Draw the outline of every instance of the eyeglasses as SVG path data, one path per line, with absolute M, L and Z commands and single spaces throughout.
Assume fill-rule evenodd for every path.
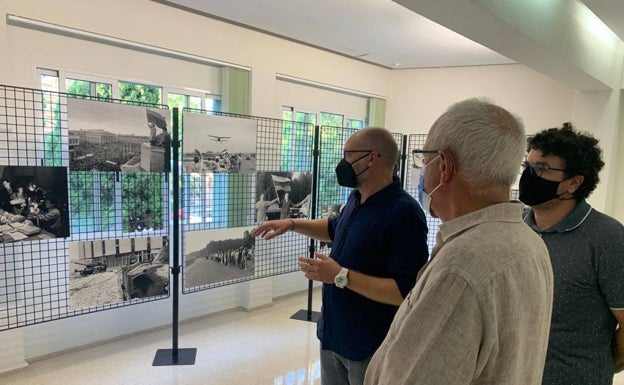
M 560 171 L 564 172 L 566 168 L 557 168 L 551 167 L 543 163 L 537 163 L 534 165 L 529 164 L 529 163 L 525 161 L 521 164 L 524 169 L 529 168 L 532 175 L 536 176 L 541 177 L 543 173 L 549 171 L 549 170 L 556 171 Z
M 437 154 L 441 151 L 437 150 L 413 150 L 412 153 L 413 168 L 421 169 L 425 166 L 424 157 L 425 154 Z
M 368 150 L 343 150 L 343 158 L 346 158 L 346 154 L 349 153 L 366 152 L 371 153 L 375 150 L 366 149 Z

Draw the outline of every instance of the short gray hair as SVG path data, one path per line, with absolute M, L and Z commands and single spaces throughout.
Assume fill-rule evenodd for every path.
M 525 153 L 526 141 L 526 135 L 522 121 L 503 108 L 485 100 L 473 98 L 452 105 L 446 112 L 437 119 L 429 132 L 427 143 L 428 150 L 436 150 L 449 151 L 454 154 L 456 171 L 477 185 L 484 187 L 510 187 L 518 175 L 521 163 Z

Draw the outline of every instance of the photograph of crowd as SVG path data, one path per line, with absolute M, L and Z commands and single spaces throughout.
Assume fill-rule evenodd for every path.
M 220 116 L 204 115 L 188 112 L 184 112 L 183 119 L 184 123 L 183 144 L 183 170 L 187 173 L 237 173 L 254 172 L 256 168 L 256 133 L 257 125 L 255 120 Z
M 168 130 L 169 111 L 165 109 L 149 108 L 115 103 L 108 103 L 79 99 L 68 99 L 68 119 L 70 171 L 111 171 L 134 172 L 142 171 L 155 172 L 168 172 L 170 160 L 170 134 Z
M 164 295 L 168 294 L 169 276 L 169 242 L 166 236 L 158 237 L 124 238 L 70 243 L 69 283 L 70 287 L 70 306 L 72 310 L 117 303 L 134 299 Z
M 310 172 L 258 172 L 257 175 L 256 185 L 255 222 L 262 222 L 268 220 L 290 218 L 309 218 L 311 203 L 312 175 Z
M 68 192 L 67 183 L 67 169 L 63 167 L 4 166 L 0 166 L 0 242 L 7 242 L 28 241 L 67 237 L 69 236 Z
M 185 233 L 184 248 L 184 287 L 188 288 L 209 285 L 215 283 L 252 277 L 254 273 L 255 263 L 255 239 L 251 234 L 251 228 L 229 228 L 212 230 L 189 232 Z

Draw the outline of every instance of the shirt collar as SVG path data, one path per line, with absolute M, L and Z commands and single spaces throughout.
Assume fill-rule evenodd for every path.
M 592 210 L 592 208 L 583 198 L 565 218 L 553 227 L 543 230 L 539 229 L 535 221 L 533 209 L 529 209 L 524 216 L 524 220 L 534 231 L 541 233 L 553 233 L 551 232 L 563 233 L 574 230 L 582 224 L 589 215 Z
M 511 222 L 513 223 L 522 221 L 523 204 L 521 202 L 513 201 L 511 202 L 501 203 L 493 205 L 474 211 L 452 220 L 441 224 L 438 233 L 438 239 L 440 244 L 444 243 L 449 239 L 462 232 L 470 228 L 485 222 Z
M 401 188 L 400 178 L 393 176 L 393 180 L 391 184 L 378 191 L 369 197 L 364 204 L 371 204 L 378 205 L 383 203 L 387 201 L 391 197 L 398 192 Z M 357 200 L 360 203 L 361 195 L 357 189 L 353 189 L 353 194 Z

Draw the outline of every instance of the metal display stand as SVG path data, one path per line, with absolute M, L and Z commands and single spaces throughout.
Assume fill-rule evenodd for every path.
M 316 219 L 317 205 L 318 175 L 319 177 L 319 144 L 320 130 L 317 124 L 314 131 L 313 160 L 313 168 L 312 189 L 311 202 L 310 219 Z M 320 312 L 312 311 L 313 280 L 308 280 L 308 292 L 307 309 L 301 309 L 291 316 L 292 319 L 314 322 L 317 322 L 320 317 Z M 315 246 L 315 240 L 310 237 L 309 254 L 309 258 L 314 258 Z
M 151 366 L 194 365 L 196 356 L 197 348 L 192 348 L 178 349 L 178 342 L 179 312 L 179 286 L 180 264 L 179 253 L 180 247 L 179 243 L 180 239 L 179 226 L 179 193 L 180 167 L 178 162 L 180 145 L 179 134 L 179 108 L 173 108 L 172 149 L 172 164 L 173 182 L 172 180 L 173 192 L 173 265 L 171 269 L 172 275 L 172 284 L 170 288 L 172 292 L 173 306 L 172 329 L 172 349 L 158 349 Z

